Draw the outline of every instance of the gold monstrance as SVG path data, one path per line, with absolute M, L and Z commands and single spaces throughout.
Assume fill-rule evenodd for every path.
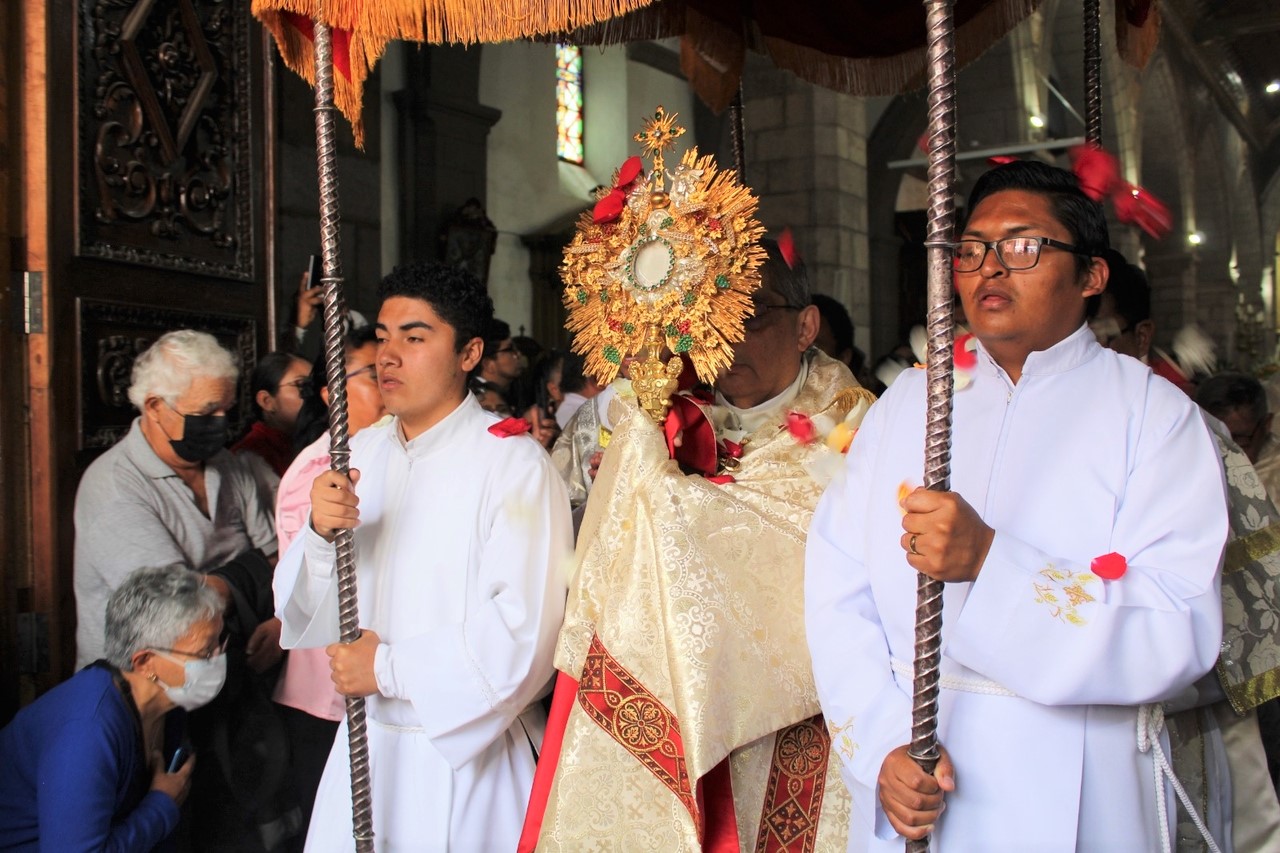
M 685 131 L 661 105 L 634 138 L 654 165 L 648 174 L 636 174 L 625 165 L 614 177 L 614 188 L 602 191 L 596 210 L 584 213 L 561 265 L 568 329 L 574 336 L 573 350 L 584 356 L 586 369 L 604 385 L 615 379 L 625 358 L 641 356 L 630 368 L 630 377 L 642 408 L 660 423 L 665 417 L 682 365 L 680 355 L 689 358 L 701 380 L 710 382 L 733 361 L 732 345 L 743 341 L 743 320 L 751 309 L 750 295 L 758 288 L 765 253 L 759 242 L 764 230 L 755 217 L 757 199 L 732 170 L 718 171 L 712 155 L 699 157 L 696 148 L 686 152 L 672 174 L 665 170 L 663 155 Z M 663 350 L 672 355 L 664 364 Z

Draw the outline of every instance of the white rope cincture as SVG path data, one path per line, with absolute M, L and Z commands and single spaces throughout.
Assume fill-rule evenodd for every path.
M 966 678 L 944 674 L 939 677 L 939 686 L 945 689 L 977 694 L 1016 697 L 1017 694 L 993 681 L 984 679 Z M 910 681 L 914 680 L 914 674 L 912 665 L 896 658 L 891 658 L 891 667 L 894 672 Z
M 1160 743 L 1160 734 L 1164 727 L 1164 708 L 1158 703 L 1139 705 L 1137 719 L 1137 745 L 1140 753 L 1152 752 L 1156 803 L 1161 836 L 1162 853 L 1172 853 L 1164 778 L 1167 777 L 1183 806 L 1212 853 L 1222 853 L 1191 801 L 1189 797 L 1174 773 Z

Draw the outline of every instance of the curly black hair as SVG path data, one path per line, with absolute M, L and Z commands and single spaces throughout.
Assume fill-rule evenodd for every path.
M 409 297 L 427 302 L 435 313 L 453 327 L 455 335 L 455 351 L 460 353 L 468 342 L 476 338 L 483 338 L 493 318 L 493 303 L 485 288 L 474 275 L 462 268 L 429 261 L 420 261 L 397 267 L 381 281 L 378 290 L 379 303 L 393 297 Z

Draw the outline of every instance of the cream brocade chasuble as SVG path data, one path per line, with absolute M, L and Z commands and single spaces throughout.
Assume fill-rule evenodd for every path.
M 788 410 L 842 419 L 860 393 L 846 368 L 818 353 L 796 398 L 747 438 L 734 482 L 722 485 L 682 472 L 668 454 L 662 431 L 630 401 L 614 402 L 614 413 L 625 407 L 596 481 L 579 537 L 579 568 L 572 584 L 556 659 L 557 668 L 579 680 L 539 838 L 538 850 L 695 851 L 701 849 L 699 781 L 729 755 L 738 837 L 743 850 L 845 850 L 851 804 L 822 723 L 805 641 L 802 595 L 806 531 L 823 486 L 810 474 L 819 455 L 831 453 L 820 444 L 802 445 L 782 425 Z

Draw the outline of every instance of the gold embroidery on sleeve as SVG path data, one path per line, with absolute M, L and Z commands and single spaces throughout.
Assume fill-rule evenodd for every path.
M 1082 626 L 1088 623 L 1080 614 L 1079 608 L 1097 599 L 1085 588 L 1099 579 L 1094 575 L 1086 572 L 1077 573 L 1069 569 L 1057 569 L 1051 563 L 1038 573 L 1044 581 L 1032 581 L 1036 595 L 1034 601 L 1048 606 L 1051 616 L 1072 625 Z
M 855 719 L 851 715 L 844 723 L 838 724 L 829 720 L 827 722 L 832 744 L 842 756 L 848 760 L 852 760 L 860 746 L 852 740 L 850 733 Z

